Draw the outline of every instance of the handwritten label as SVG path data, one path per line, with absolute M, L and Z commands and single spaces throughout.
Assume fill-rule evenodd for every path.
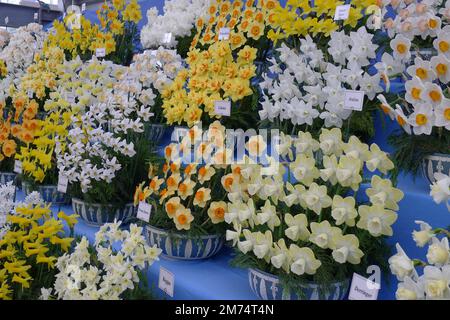
M 215 113 L 219 115 L 226 116 L 230 116 L 231 110 L 231 102 L 229 101 L 215 101 L 214 104 Z
M 340 5 L 336 7 L 336 9 L 334 19 L 335 21 L 340 20 L 346 20 L 349 16 L 350 6 L 351 8 L 350 4 L 346 4 L 348 5 Z
M 230 28 L 222 28 L 219 30 L 219 34 L 218 39 L 221 40 L 228 40 L 230 35 Z
M 174 274 L 162 267 L 160 267 L 158 286 L 158 287 L 168 295 L 171 297 L 175 296 L 174 295 Z
M 140 201 L 138 206 L 137 217 L 137 218 L 146 222 L 149 222 L 151 213 L 152 206 L 144 201 Z
M 68 180 L 67 176 L 60 174 L 58 178 L 57 191 L 62 193 L 66 193 L 67 191 L 68 184 Z
M 165 33 L 163 39 L 163 43 L 170 43 L 172 38 L 172 33 Z
M 362 111 L 364 98 L 364 91 L 350 90 L 345 90 L 344 107 L 344 109 L 349 110 Z
M 380 291 L 380 285 L 354 272 L 348 299 L 351 300 L 377 300 L 379 289 Z
M 15 173 L 22 174 L 22 162 L 19 160 L 15 160 L 14 166 L 14 170 L 13 170 Z
M 96 57 L 105 57 L 106 53 L 106 52 L 105 48 L 97 48 L 96 51 Z

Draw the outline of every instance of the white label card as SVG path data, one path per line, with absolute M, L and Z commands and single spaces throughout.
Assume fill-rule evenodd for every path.
M 347 110 L 362 111 L 364 99 L 365 92 L 363 91 L 351 90 L 345 90 L 344 107 Z
M 340 5 L 336 7 L 336 9 L 334 19 L 335 21 L 340 20 L 345 20 L 348 18 L 351 5 L 349 4 L 345 5 Z
M 15 160 L 14 167 L 14 172 L 20 174 L 22 174 L 22 162 L 19 160 Z
M 170 43 L 172 38 L 172 33 L 165 33 L 163 39 L 163 43 Z
M 106 53 L 105 48 L 97 48 L 96 51 L 96 57 L 105 57 Z
M 29 90 L 31 89 L 27 90 L 27 94 L 28 98 L 32 99 L 34 94 L 33 90 Z
M 231 112 L 231 102 L 229 101 L 215 101 L 214 105 L 215 111 L 216 114 L 224 116 L 230 116 Z
M 162 267 L 160 267 L 159 279 L 158 283 L 158 287 L 168 295 L 171 297 L 175 296 L 174 295 L 174 274 Z
M 377 300 L 379 289 L 380 291 L 380 285 L 354 272 L 351 285 L 348 300 Z
M 86 3 L 83 3 L 81 7 L 81 11 L 84 12 L 86 9 Z
M 230 28 L 222 28 L 219 30 L 219 34 L 218 39 L 221 40 L 228 40 L 229 38 L 230 32 Z
M 62 193 L 66 193 L 67 191 L 68 184 L 68 180 L 67 176 L 59 174 L 58 180 L 57 191 Z
M 36 13 L 38 12 L 34 13 L 34 20 L 37 20 L 38 18 L 38 13 Z
M 150 219 L 152 206 L 144 201 L 140 201 L 138 206 L 137 217 L 137 218 L 146 222 L 149 222 Z
M 9 23 L 9 18 L 7 15 L 7 18 L 6 16 L 4 20 L 6 25 Z

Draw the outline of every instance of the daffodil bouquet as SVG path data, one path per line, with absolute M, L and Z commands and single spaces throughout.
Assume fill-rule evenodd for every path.
M 228 1 L 224 0 L 211 3 L 205 15 L 199 17 L 196 21 L 196 33 L 191 44 L 191 48 L 205 48 L 219 41 L 225 40 L 229 40 L 233 51 L 248 45 L 258 49 L 258 60 L 261 60 L 267 50 L 271 48 L 271 42 L 267 39 L 267 35 L 271 21 L 274 16 L 273 11 L 279 4 L 277 0 L 259 1 L 254 0 L 242 1 Z
M 376 95 L 384 90 L 380 85 L 380 74 L 369 74 L 370 60 L 376 57 L 377 45 L 373 43 L 374 34 L 363 26 L 356 30 L 348 31 L 333 31 L 325 44 L 320 37 L 307 35 L 300 37 L 299 41 L 283 42 L 274 51 L 272 56 L 267 62 L 269 66 L 259 85 L 262 92 L 261 96 L 259 116 L 263 127 L 268 126 L 279 129 L 286 133 L 295 134 L 299 131 L 308 131 L 316 135 L 322 127 L 332 127 L 345 128 L 347 135 L 354 134 L 366 140 L 374 135 L 373 111 L 378 109 L 375 99 Z M 347 90 L 353 90 L 362 91 L 362 110 L 355 111 L 346 104 L 346 98 Z
M 216 119 L 223 117 L 216 113 L 215 105 L 217 101 L 225 101 L 230 103 L 230 116 L 223 120 L 227 127 L 248 127 L 252 121 L 251 109 L 255 102 L 256 93 L 252 88 L 251 79 L 255 74 L 256 68 L 253 63 L 256 57 L 257 49 L 247 46 L 238 50 L 237 56 L 233 55 L 231 44 L 228 39 L 214 43 L 204 50 L 194 49 L 189 50 L 187 61 L 188 69 L 180 71 L 172 83 L 164 88 L 161 94 L 163 101 L 163 113 L 168 124 L 186 124 L 190 127 L 201 121 L 204 126 L 211 124 Z
M 154 226 L 172 232 L 182 232 L 192 237 L 215 234 L 223 234 L 225 230 L 224 222 L 224 215 L 227 210 L 226 195 L 226 190 L 231 191 L 230 187 L 234 178 L 226 174 L 232 170 L 230 159 L 231 152 L 225 148 L 225 129 L 217 120 L 204 132 L 196 126 L 190 129 L 188 135 L 184 137 L 180 143 L 172 143 L 165 148 L 165 156 L 166 160 L 162 167 L 159 175 L 151 171 L 149 175 L 149 182 L 143 181 L 136 189 L 134 200 L 136 206 L 142 201 L 146 201 L 152 205 L 153 209 L 149 223 Z
M 62 212 L 58 213 L 58 218 L 53 218 L 49 205 L 44 204 L 37 193 L 31 193 L 25 200 L 25 202 L 16 204 L 13 209 L 6 217 L 6 226 L 0 240 L 0 299 L 35 299 L 39 297 L 41 287 L 50 285 L 54 282 L 56 273 L 55 266 L 57 259 L 70 249 L 74 237 L 65 237 L 63 221 L 73 230 L 77 216 L 72 215 L 68 216 Z
M 237 247 L 237 256 L 233 264 L 243 267 L 253 267 L 279 276 L 284 287 L 301 295 L 301 288 L 295 284 L 313 282 L 324 285 L 350 278 L 353 272 L 360 272 L 372 264 L 385 265 L 387 251 L 384 238 L 393 234 L 391 226 L 397 219 L 398 202 L 403 198 L 403 193 L 384 177 L 394 166 L 386 154 L 375 143 L 369 147 L 354 136 L 344 143 L 341 130 L 335 128 L 330 130 L 323 128 L 317 141 L 307 132 L 301 132 L 293 137 L 281 134 L 277 149 L 281 162 L 271 163 L 272 171 L 258 164 L 245 163 L 235 176 L 228 210 L 225 214 L 225 220 L 231 227 L 226 233 L 227 240 Z M 363 184 L 363 168 L 375 173 L 365 187 Z M 364 199 L 363 190 L 368 199 Z
M 55 283 L 47 287 L 42 287 L 40 298 L 44 300 L 56 299 L 71 300 L 109 300 L 128 299 L 148 297 L 148 287 L 146 286 L 147 280 L 145 272 L 146 268 L 158 260 L 161 250 L 155 246 L 151 247 L 146 244 L 142 231 L 142 227 L 132 224 L 129 230 L 121 230 L 121 221 L 103 225 L 95 235 L 95 241 L 94 246 L 90 246 L 85 236 L 77 243 L 72 253 L 61 256 L 56 263 L 57 271 Z M 113 244 L 121 243 L 119 249 L 113 248 Z
M 385 97 L 380 97 L 381 107 L 385 113 L 403 129 L 396 132 L 390 137 L 391 144 L 396 147 L 393 157 L 397 164 L 398 169 L 417 173 L 424 158 L 434 153 L 450 154 L 450 94 L 449 90 L 450 76 L 450 27 L 448 23 L 450 19 L 450 4 L 441 2 L 413 1 L 397 1 L 392 3 L 388 1 L 388 5 L 397 13 L 396 19 L 388 18 L 384 21 L 384 28 L 388 35 L 388 47 L 380 62 L 375 65 L 389 89 L 390 85 L 390 78 L 401 76 L 405 83 L 405 91 L 397 94 L 388 93 Z
M 114 75 L 113 80 L 107 85 L 98 84 L 97 90 L 91 87 L 92 91 L 84 94 L 87 98 L 82 105 L 82 112 L 75 114 L 71 117 L 71 126 L 63 144 L 57 141 L 55 149 L 59 172 L 68 177 L 73 196 L 91 203 L 122 205 L 131 202 L 132 196 L 129 192 L 146 175 L 137 169 L 143 166 L 150 155 L 151 149 L 147 140 L 144 135 L 144 123 L 149 121 L 152 116 L 150 109 L 153 103 L 152 96 L 149 101 L 148 95 L 145 91 L 141 92 L 136 78 L 122 79 L 129 68 L 111 63 L 103 62 L 99 65 L 95 63 L 89 65 L 87 71 L 91 66 L 96 70 L 102 70 L 110 75 Z M 149 103 L 138 103 L 139 98 L 143 102 Z M 98 79 L 94 75 L 94 82 Z
M 312 2 L 307 0 L 288 0 L 284 8 L 280 3 L 276 2 L 275 6 L 272 8 L 271 15 L 268 21 L 271 29 L 268 33 L 268 38 L 276 43 L 281 40 L 294 41 L 299 38 L 303 38 L 309 35 L 316 37 L 320 37 L 325 40 L 334 32 L 342 28 L 349 30 L 357 28 L 365 24 L 365 10 L 371 6 L 378 4 L 377 0 L 354 0 L 348 3 L 350 6 L 348 18 L 344 20 L 338 21 L 334 21 L 335 12 L 337 6 L 346 4 L 346 1 L 340 1 L 320 0 Z
M 140 7 L 136 0 L 132 0 L 129 4 L 122 0 L 116 0 L 111 3 L 103 3 L 97 11 L 97 15 L 101 25 L 93 24 L 84 17 L 73 12 L 66 16 L 62 22 L 55 21 L 53 24 L 53 31 L 49 34 L 44 46 L 44 51 L 54 47 L 58 47 L 62 49 L 68 59 L 80 56 L 84 62 L 95 56 L 97 49 L 104 49 L 107 59 L 123 65 L 127 65 L 131 62 L 133 51 L 133 41 L 135 41 L 137 36 L 137 24 L 142 17 Z

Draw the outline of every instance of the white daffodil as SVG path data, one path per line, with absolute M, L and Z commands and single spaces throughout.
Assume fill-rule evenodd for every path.
M 406 71 L 412 78 L 416 78 L 421 80 L 424 83 L 430 82 L 436 79 L 436 74 L 431 65 L 429 61 L 424 60 L 420 57 L 416 57 L 414 61 L 414 64 L 410 66 L 406 69 Z
M 245 238 L 245 240 L 243 241 L 238 241 L 237 245 L 239 250 L 243 253 L 245 254 L 253 250 L 253 246 L 255 242 L 255 234 L 253 234 L 250 230 L 246 229 L 245 228 L 242 232 Z
M 390 46 L 393 51 L 393 55 L 395 59 L 405 61 L 410 58 L 411 54 L 410 52 L 411 42 L 408 38 L 406 38 L 400 34 L 397 34 L 395 38 L 390 41 Z
M 426 266 L 424 269 L 424 273 L 421 280 L 422 280 L 425 293 L 427 299 L 435 300 L 446 300 L 450 299 L 450 265 L 446 265 L 441 268 L 436 267 L 432 266 Z
M 303 199 L 304 203 L 308 209 L 312 210 L 318 215 L 320 214 L 323 208 L 327 208 L 331 206 L 332 200 L 327 194 L 327 188 L 323 185 L 319 186 L 318 184 L 313 182 L 310 186 L 308 190 L 303 194 Z
M 389 158 L 386 153 L 381 150 L 377 145 L 373 143 L 373 144 L 370 145 L 370 153 L 367 161 L 366 162 L 366 166 L 369 171 L 374 172 L 375 170 L 379 170 L 381 172 L 385 174 L 394 168 L 394 164 L 393 163 Z
M 275 206 L 271 205 L 269 200 L 266 200 L 264 205 L 265 206 L 261 207 L 261 211 L 257 214 L 257 221 L 259 225 L 267 224 L 270 230 L 274 231 L 274 228 L 280 225 L 281 222 L 277 214 Z
M 258 232 L 254 233 L 254 237 L 255 241 L 253 247 L 253 252 L 257 258 L 261 259 L 265 259 L 267 263 L 268 262 L 270 261 L 270 252 L 272 248 L 273 244 L 272 232 L 268 230 L 264 233 Z
M 285 239 L 281 239 L 277 242 L 273 244 L 273 248 L 271 253 L 271 257 L 270 261 L 273 266 L 278 269 L 281 268 L 287 273 L 291 272 L 290 271 L 290 267 L 292 262 L 292 258 L 284 240 Z
M 450 176 L 440 173 L 435 173 L 434 176 L 436 180 L 431 186 L 431 189 L 430 194 L 435 202 L 439 204 L 440 203 L 446 203 L 450 211 L 449 199 L 450 201 Z
M 320 223 L 312 222 L 310 225 L 311 230 L 311 234 L 309 240 L 321 248 L 326 249 L 326 248 L 335 249 L 335 241 L 338 237 L 342 235 L 342 232 L 340 228 L 334 227 L 326 220 Z
M 339 160 L 338 166 L 336 172 L 336 176 L 337 180 L 342 186 L 346 187 L 350 187 L 354 190 L 357 191 L 362 180 L 360 173 L 362 166 L 361 160 L 346 156 L 341 156 Z
M 395 110 L 394 109 L 395 117 L 395 118 L 398 124 L 403 128 L 405 132 L 409 135 L 412 133 L 412 128 L 408 118 L 403 111 L 401 107 L 397 104 Z
M 397 242 L 396 246 L 397 252 L 394 256 L 390 257 L 388 261 L 391 272 L 396 276 L 399 281 L 403 281 L 407 277 L 413 276 L 411 277 L 417 278 L 417 274 L 414 268 L 414 263 L 406 254 L 399 244 Z
M 441 87 L 437 84 L 430 82 L 426 82 L 424 85 L 424 89 L 421 93 L 421 99 L 428 105 L 430 105 L 434 107 L 440 105 L 444 97 Z
M 307 186 L 311 185 L 312 182 L 320 176 L 319 170 L 315 166 L 316 161 L 315 161 L 314 157 L 309 156 L 304 154 L 298 154 L 295 162 L 290 164 L 290 169 L 294 176 L 297 181 Z
M 352 264 L 360 264 L 361 258 L 364 254 L 359 248 L 359 240 L 355 235 L 351 234 L 339 236 L 334 239 L 334 248 L 332 254 L 335 261 L 341 264 L 348 262 Z
M 332 129 L 322 129 L 320 136 L 319 135 L 320 147 L 326 156 L 327 155 L 333 154 L 339 157 L 342 153 L 342 148 L 343 146 L 341 129 L 340 131 L 337 127 Z
M 430 64 L 436 74 L 438 79 L 443 83 L 447 83 L 450 82 L 450 58 L 442 54 L 439 54 L 439 55 L 431 57 Z
M 391 226 L 397 219 L 397 215 L 394 211 L 386 209 L 382 206 L 378 205 L 369 206 L 361 205 L 358 210 L 360 217 L 361 217 L 357 224 L 358 228 L 366 230 L 373 236 L 377 237 L 383 235 L 392 236 L 393 232 Z
M 434 236 L 433 230 L 429 224 L 423 221 L 416 220 L 415 223 L 419 225 L 420 226 L 420 230 L 418 231 L 414 230 L 412 234 L 413 238 L 413 239 L 418 247 L 424 247 L 426 244 L 431 242 L 431 240 Z
M 291 265 L 290 270 L 294 273 L 298 275 L 308 274 L 311 275 L 315 274 L 317 270 L 321 265 L 321 261 L 315 258 L 314 253 L 310 248 L 306 247 L 301 248 L 294 244 L 290 244 L 289 251 L 292 258 L 293 263 Z
M 290 239 L 295 242 L 299 240 L 304 241 L 308 240 L 310 236 L 310 232 L 308 229 L 308 223 L 307 218 L 305 214 L 298 214 L 293 216 L 289 213 L 285 215 L 285 221 L 288 227 L 285 231 L 285 235 Z
M 412 76 L 411 80 L 407 80 L 405 83 L 405 91 L 406 89 L 405 97 L 406 101 L 412 104 L 414 104 L 422 102 L 421 94 L 425 91 L 425 88 L 424 83 L 416 76 Z
M 414 112 L 410 115 L 408 119 L 412 126 L 413 126 L 413 130 L 416 135 L 427 134 L 425 135 L 430 135 L 435 121 L 435 116 L 432 108 L 431 108 L 426 104 L 423 103 L 414 105 Z
M 434 109 L 435 117 L 435 126 L 442 127 L 443 127 L 447 130 L 450 130 L 450 99 L 444 98 L 441 104 Z
M 417 282 L 416 282 L 409 277 L 407 276 L 403 278 L 403 282 L 399 282 L 398 288 L 396 292 L 396 299 L 399 300 L 420 300 L 424 298 L 424 290 L 423 285 L 421 281 Z
M 311 155 L 311 154 L 319 149 L 319 142 L 312 138 L 311 133 L 307 132 L 304 132 L 300 131 L 297 138 L 295 139 L 294 144 L 296 153 Z
M 442 266 L 449 263 L 450 253 L 449 242 L 448 238 L 444 237 L 439 241 L 436 237 L 432 238 L 432 244 L 428 247 L 428 251 L 426 256 L 429 263 L 438 266 Z
M 336 176 L 336 172 L 338 167 L 338 162 L 337 158 L 334 154 L 330 156 L 323 156 L 323 163 L 324 169 L 320 169 L 320 175 L 322 179 L 326 182 L 328 181 L 333 185 L 335 185 L 338 181 Z
M 227 230 L 226 233 L 226 240 L 228 241 L 232 241 L 232 245 L 234 248 L 238 242 L 240 238 L 242 229 L 242 225 L 238 223 L 234 222 L 233 225 L 234 232 L 233 230 Z
M 371 187 L 366 190 L 366 193 L 372 203 L 372 204 L 384 206 L 385 208 L 397 211 L 399 210 L 398 202 L 404 197 L 404 193 L 399 189 L 392 187 L 392 181 L 389 179 L 383 179 L 377 175 L 373 175 L 371 181 Z
M 331 216 L 336 220 L 336 225 L 340 225 L 344 223 L 349 226 L 355 226 L 355 219 L 358 215 L 357 211 L 355 207 L 355 200 L 353 197 L 349 197 L 343 198 L 338 195 L 334 195 L 332 202 L 332 207 Z
M 350 157 L 364 161 L 367 160 L 368 155 L 369 151 L 369 147 L 367 144 L 363 143 L 355 136 L 351 136 L 348 141 L 347 143 L 344 143 L 343 148 L 345 154 Z
M 291 192 L 289 194 L 285 196 L 283 200 L 288 207 L 290 207 L 293 205 L 299 204 L 302 200 L 302 194 L 305 192 L 306 188 L 301 184 L 296 184 L 294 187 L 291 183 L 287 182 L 286 183 L 286 188 L 288 192 Z

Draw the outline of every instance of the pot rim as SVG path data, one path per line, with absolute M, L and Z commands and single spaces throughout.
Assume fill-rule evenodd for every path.
M 93 203 L 85 201 L 75 197 L 72 197 L 72 203 L 77 202 L 87 205 L 96 206 L 108 207 L 113 208 L 126 208 L 131 206 L 134 207 L 134 203 L 132 202 L 130 202 L 126 204 L 123 206 L 115 206 L 111 204 L 105 204 Z
M 275 275 L 259 269 L 257 268 L 248 268 L 248 271 L 251 275 L 251 273 L 255 273 L 257 272 L 272 278 L 275 278 L 276 282 L 276 283 L 280 284 L 280 282 L 279 277 Z M 301 287 L 316 288 L 322 286 L 310 281 L 306 281 L 306 282 L 297 284 Z M 334 285 L 346 286 L 350 284 L 350 277 L 344 280 L 332 282 L 328 284 L 331 286 Z
M 163 233 L 167 235 L 168 237 L 169 233 L 167 230 L 156 227 L 148 223 L 145 226 L 145 228 L 149 229 L 153 229 L 153 230 L 158 232 L 159 233 Z M 197 238 L 192 238 L 180 232 L 172 232 L 171 235 L 181 239 L 191 240 L 195 240 Z M 199 237 L 199 239 L 210 239 L 223 238 L 223 235 L 219 234 L 213 234 L 209 235 L 204 235 Z

